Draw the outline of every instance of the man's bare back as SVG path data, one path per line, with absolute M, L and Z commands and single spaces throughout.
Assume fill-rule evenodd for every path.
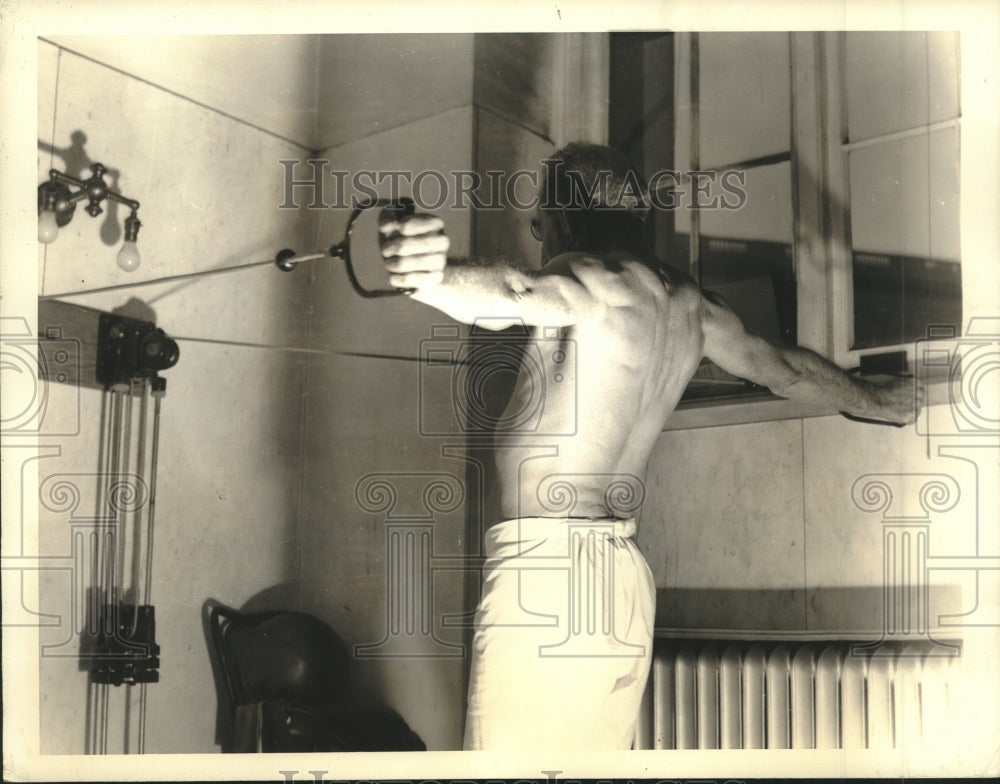
M 499 428 L 496 445 L 501 511 L 504 517 L 630 517 L 641 502 L 642 475 L 655 441 L 701 359 L 703 344 L 700 316 L 701 297 L 696 287 L 679 275 L 658 274 L 639 258 L 566 254 L 551 261 L 544 272 L 571 276 L 587 290 L 598 304 L 586 319 L 554 331 L 535 327 L 513 395 L 501 422 L 511 423 L 507 432 Z M 524 428 L 517 414 L 534 406 L 540 413 Z
M 639 509 L 646 462 L 658 435 L 703 356 L 728 372 L 768 388 L 776 395 L 862 417 L 896 423 L 914 422 L 924 392 L 905 377 L 878 385 L 850 375 L 809 349 L 777 346 L 746 332 L 738 316 L 720 299 L 705 296 L 690 278 L 657 263 L 645 264 L 637 256 L 562 252 L 545 261 L 542 271 L 531 271 L 504 263 L 477 265 L 448 263 L 442 220 L 427 215 L 383 221 L 383 252 L 392 285 L 413 290 L 412 296 L 467 324 L 481 323 L 494 329 L 521 323 L 536 328 L 530 350 L 538 362 L 524 362 L 508 412 L 523 408 L 531 394 L 543 399 L 540 422 L 531 427 L 498 428 L 497 456 L 502 516 L 517 517 L 628 517 Z M 552 348 L 553 332 L 576 362 L 556 362 Z

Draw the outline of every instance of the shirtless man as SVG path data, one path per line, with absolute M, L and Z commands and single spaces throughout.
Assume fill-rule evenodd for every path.
M 739 318 L 719 297 L 700 290 L 691 277 L 654 259 L 642 245 L 640 205 L 624 184 L 634 175 L 624 158 L 609 148 L 574 143 L 544 163 L 542 192 L 531 231 L 542 241 L 542 269 L 531 270 L 500 261 L 481 265 L 446 263 L 448 244 L 441 219 L 426 215 L 382 219 L 382 249 L 392 286 L 413 289 L 411 296 L 463 322 L 497 329 L 520 323 L 532 326 L 538 363 L 523 363 L 508 410 L 516 410 L 544 384 L 544 406 L 531 432 L 497 433 L 497 472 L 503 521 L 487 530 L 483 596 L 477 613 L 465 748 L 630 748 L 651 654 L 655 588 L 648 568 L 633 541 L 635 505 L 615 503 L 616 491 L 627 486 L 641 503 L 641 480 L 654 444 L 702 357 L 779 395 L 870 419 L 901 423 L 915 420 L 914 383 L 901 378 L 880 386 L 849 375 L 808 349 L 777 347 L 746 332 Z M 554 512 L 553 487 L 571 501 Z M 553 336 L 566 352 L 576 349 L 573 363 L 553 347 Z M 599 185 L 589 193 L 573 185 L 574 171 L 585 186 Z

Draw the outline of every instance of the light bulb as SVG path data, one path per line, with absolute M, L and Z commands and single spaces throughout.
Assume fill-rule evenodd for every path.
M 138 268 L 140 264 L 140 255 L 135 241 L 130 240 L 126 240 L 118 254 L 117 259 L 118 266 L 125 272 L 131 272 Z
M 59 227 L 56 218 L 56 213 L 51 210 L 44 210 L 39 214 L 38 225 L 38 241 L 44 244 L 48 244 L 52 242 L 57 238 L 59 231 Z

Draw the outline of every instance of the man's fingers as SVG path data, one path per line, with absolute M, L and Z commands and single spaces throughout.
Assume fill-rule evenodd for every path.
M 394 235 L 411 236 L 434 233 L 443 230 L 445 225 L 443 220 L 435 216 L 427 214 L 416 214 L 401 219 L 389 211 L 383 210 L 380 216 L 379 225 L 379 232 L 384 237 L 389 237 Z
M 385 260 L 385 267 L 391 273 L 430 272 L 435 272 L 443 270 L 447 264 L 447 256 L 443 253 L 427 253 L 429 254 L 412 255 L 391 257 Z
M 444 275 L 443 271 L 427 271 L 413 272 L 401 274 L 391 274 L 389 277 L 389 282 L 393 287 L 418 289 L 425 288 L 437 285 L 443 280 Z
M 437 253 L 443 254 L 447 252 L 450 246 L 449 238 L 443 234 L 427 234 L 418 236 L 399 236 L 383 240 L 381 246 L 383 256 L 387 258 L 394 257 L 422 255 Z
M 380 246 L 386 269 L 389 273 L 389 284 L 396 288 L 417 290 L 435 286 L 443 281 L 450 241 L 444 231 L 444 221 L 437 217 L 425 214 L 401 215 L 398 211 L 382 210 L 379 220 Z

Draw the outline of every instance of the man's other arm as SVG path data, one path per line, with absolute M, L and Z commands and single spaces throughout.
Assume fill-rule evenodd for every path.
M 703 354 L 727 372 L 766 387 L 778 396 L 865 418 L 901 424 L 913 422 L 922 402 L 919 388 L 915 391 L 913 378 L 895 378 L 884 384 L 877 384 L 849 375 L 836 365 L 809 349 L 779 347 L 747 332 L 738 316 L 718 296 L 702 297 L 702 322 L 705 340 Z

